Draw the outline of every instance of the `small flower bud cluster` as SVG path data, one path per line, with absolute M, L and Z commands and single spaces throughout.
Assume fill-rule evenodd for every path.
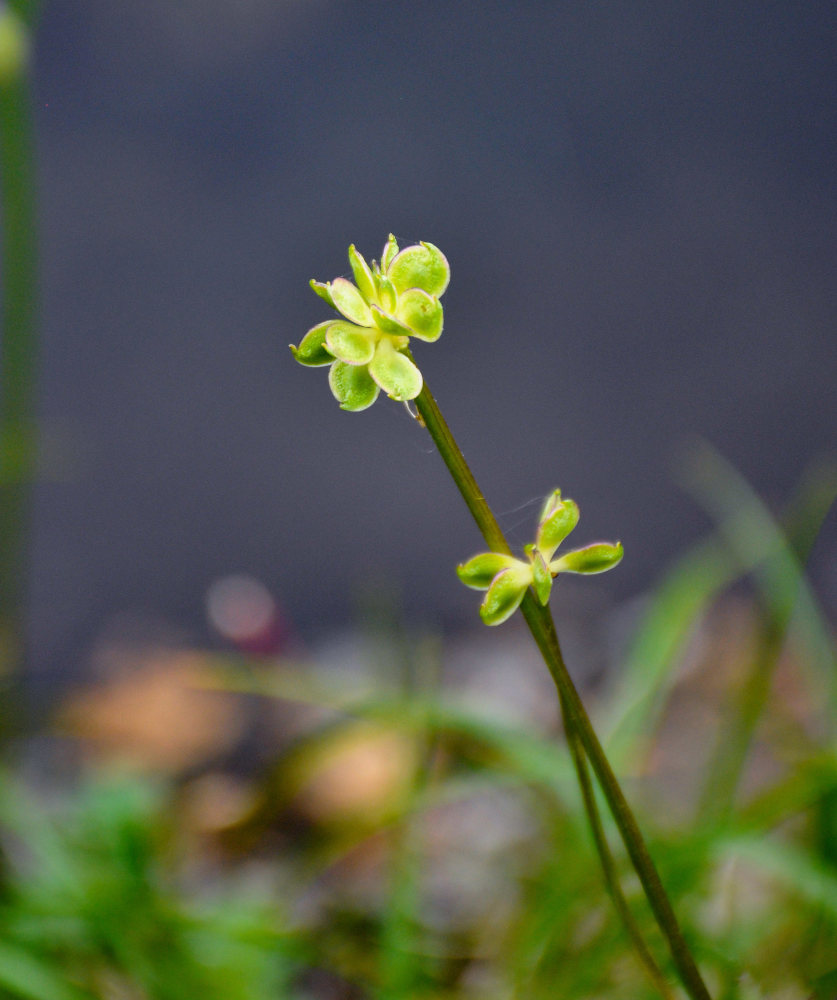
M 330 366 L 329 383 L 333 394 L 344 410 L 359 411 L 371 406 L 382 388 L 391 399 L 402 401 L 414 399 L 422 389 L 423 381 L 420 371 L 406 354 L 411 336 L 431 343 L 440 337 L 443 325 L 443 310 L 439 299 L 449 283 L 450 271 L 446 257 L 432 244 L 423 242 L 400 250 L 394 237 L 390 235 L 383 251 L 380 266 L 373 260 L 370 266 L 352 244 L 348 253 L 355 284 L 341 277 L 327 283 L 311 280 L 313 290 L 344 317 L 320 323 L 309 330 L 298 346 L 290 345 L 296 360 L 306 366 Z
M 553 559 L 555 551 L 576 526 L 579 519 L 579 507 L 570 499 L 562 500 L 560 490 L 555 489 L 547 498 L 541 511 L 535 542 L 524 546 L 526 561 L 506 554 L 493 552 L 479 554 L 457 568 L 458 577 L 466 586 L 487 592 L 480 608 L 480 616 L 486 625 L 497 625 L 507 620 L 519 606 L 528 587 L 532 586 L 540 603 L 546 605 L 550 595 L 554 577 L 561 572 L 592 574 L 609 570 L 621 561 L 623 554 L 622 543 L 595 543 Z

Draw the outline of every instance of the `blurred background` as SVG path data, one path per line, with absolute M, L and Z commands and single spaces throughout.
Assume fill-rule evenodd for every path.
M 578 541 L 621 537 L 628 554 L 619 571 L 592 582 L 596 602 L 623 601 L 645 591 L 672 557 L 706 528 L 705 515 L 678 484 L 677 465 L 695 435 L 709 440 L 771 504 L 782 504 L 811 462 L 834 453 L 837 436 L 835 51 L 837 24 L 832 3 L 639 3 L 626 4 L 352 3 L 329 0 L 152 1 L 140 4 L 44 2 L 33 53 L 43 288 L 39 404 L 45 453 L 36 498 L 29 634 L 32 667 L 44 691 L 82 668 L 98 635 L 126 613 L 207 639 L 206 594 L 213 581 L 233 573 L 256 577 L 307 640 L 357 620 L 358 595 L 371 587 L 398 593 L 409 621 L 453 632 L 476 625 L 474 597 L 455 580 L 454 565 L 480 549 L 480 539 L 430 442 L 399 405 L 386 400 L 358 416 L 339 412 L 322 373 L 295 366 L 286 347 L 329 313 L 306 284 L 348 273 L 347 245 L 376 258 L 390 230 L 404 243 L 427 239 L 441 247 L 453 265 L 442 340 L 418 349 L 417 359 L 487 496 L 516 544 L 528 541 L 540 497 L 557 485 L 582 505 Z M 837 598 L 837 528 L 831 519 L 814 553 L 812 572 L 830 608 Z M 588 584 L 572 582 L 566 600 L 583 600 Z

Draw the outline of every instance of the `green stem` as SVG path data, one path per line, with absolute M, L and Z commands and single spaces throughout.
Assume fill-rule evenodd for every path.
M 540 606 L 531 590 L 525 596 L 520 608 L 559 691 L 564 691 L 568 717 L 575 728 L 597 777 L 630 858 L 658 924 L 668 943 L 673 960 L 683 983 L 693 1000 L 709 1000 L 710 996 L 684 939 L 672 907 L 632 811 L 604 752 L 565 664 L 549 609 Z
M 9 675 L 19 668 L 23 655 L 23 610 L 29 530 L 30 494 L 35 462 L 34 422 L 36 342 L 36 230 L 31 109 L 28 78 L 29 20 L 34 14 L 32 6 L 19 4 L 0 10 L 0 194 L 3 228 L 2 265 L 2 311 L 0 315 L 2 362 L 0 369 L 0 558 L 0 662 Z
M 602 823 L 582 744 L 575 728 L 569 719 L 569 709 L 563 694 L 559 688 L 559 695 L 567 740 L 575 768 L 594 843 L 599 857 L 607 889 L 616 910 L 621 918 L 638 958 L 651 980 L 665 1000 L 674 1000 L 674 996 L 668 983 L 647 945 L 628 905 L 620 884 L 615 864 Z
M 633 814 L 605 755 L 565 664 L 550 611 L 539 604 L 530 589 L 524 597 L 521 610 L 557 687 L 568 726 L 578 737 L 598 779 L 608 805 L 659 926 L 666 939 L 681 980 L 692 1000 L 710 1000 L 710 995 L 684 939 L 674 912 Z M 474 519 L 492 551 L 510 553 L 510 548 L 426 383 L 415 401 L 419 415 L 434 441 Z

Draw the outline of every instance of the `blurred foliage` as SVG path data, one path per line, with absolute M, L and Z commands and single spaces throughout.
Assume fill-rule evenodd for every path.
M 282 995 L 290 967 L 291 947 L 278 919 L 279 909 L 269 897 L 224 886 L 221 892 L 185 892 L 175 844 L 177 835 L 165 793 L 151 781 L 112 777 L 86 780 L 69 801 L 49 808 L 28 799 L 18 783 L 4 782 L 1 794 L 5 868 L 0 903 L 0 994 L 48 1000 L 79 1000 L 83 997 L 152 997 L 168 1000 L 192 998 L 242 998 Z
M 284 660 L 237 661 L 214 654 L 176 654 L 168 672 L 158 650 L 149 671 L 147 702 L 136 672 L 111 704 L 121 720 L 129 703 L 157 718 L 182 718 L 182 725 L 107 727 L 106 752 L 60 792 L 35 794 L 19 777 L 0 782 L 0 996 L 44 1000 L 150 1000 L 291 998 L 295 1000 L 654 997 L 604 889 L 565 746 L 543 719 L 512 721 L 475 704 L 441 677 L 445 650 L 437 640 L 413 641 L 382 612 L 366 669 L 336 672 Z M 596 700 L 597 723 L 638 807 L 661 873 L 715 999 L 834 998 L 837 975 L 837 756 L 834 739 L 834 640 L 802 568 L 837 491 L 833 470 L 809 477 L 783 520 L 777 521 L 719 456 L 703 448 L 688 466 L 689 487 L 708 505 L 719 529 L 673 566 L 644 604 L 623 657 Z M 216 698 L 254 702 L 277 711 L 271 751 L 237 772 L 223 763 L 244 727 L 241 706 L 222 710 Z M 607 827 L 628 900 L 671 981 L 662 943 L 612 827 Z M 85 710 L 102 732 L 100 695 L 63 713 L 79 728 Z M 179 686 L 168 716 L 161 686 L 165 676 Z M 188 722 L 190 710 L 218 730 L 215 752 L 208 731 Z M 133 769 L 115 769 L 120 731 Z M 161 769 L 159 746 L 173 747 L 171 770 Z

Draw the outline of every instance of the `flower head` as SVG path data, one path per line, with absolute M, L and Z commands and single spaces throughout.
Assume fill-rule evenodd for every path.
M 532 586 L 541 604 L 546 605 L 551 592 L 553 578 L 560 572 L 591 574 L 606 571 L 619 563 L 624 555 L 621 543 L 595 543 L 553 559 L 554 552 L 579 522 L 579 509 L 572 499 L 562 500 L 560 490 L 555 490 L 546 498 L 540 515 L 535 542 L 524 546 L 525 561 L 507 554 L 492 552 L 479 554 L 457 568 L 458 577 L 466 586 L 487 592 L 480 608 L 480 616 L 486 625 L 498 625 L 508 619 L 519 606 L 528 587 Z
M 394 237 L 390 235 L 383 251 L 380 266 L 373 260 L 370 266 L 352 244 L 347 252 L 355 283 L 341 277 L 327 283 L 311 281 L 312 289 L 341 314 L 341 318 L 320 323 L 309 330 L 298 346 L 290 345 L 296 361 L 308 366 L 330 365 L 329 382 L 332 392 L 344 410 L 358 411 L 365 409 L 375 401 L 381 388 L 392 399 L 403 401 L 415 398 L 424 384 L 420 372 L 406 352 L 411 336 L 431 343 L 440 337 L 443 325 L 443 311 L 439 298 L 448 286 L 450 272 L 446 257 L 432 244 L 423 242 L 400 250 Z

